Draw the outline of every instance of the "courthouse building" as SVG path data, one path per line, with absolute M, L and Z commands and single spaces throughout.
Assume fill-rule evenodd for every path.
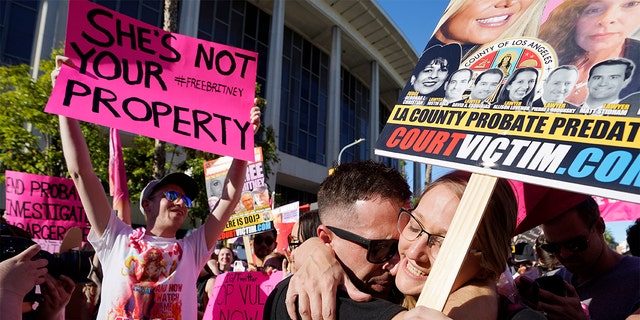
M 336 161 L 342 148 L 360 138 L 367 140 L 343 151 L 341 162 L 366 159 L 376 159 L 398 167 L 400 160 L 382 159 L 374 155 L 374 144 L 401 91 L 418 59 L 418 55 L 404 36 L 374 0 L 246 0 L 223 1 L 201 0 L 179 0 L 179 26 L 178 33 L 258 52 L 259 56 L 257 80 L 268 103 L 263 124 L 274 127 L 280 162 L 267 183 L 288 202 L 298 200 L 302 203 L 315 202 L 318 187 Z M 29 63 L 37 70 L 40 59 L 49 59 L 52 48 L 59 48 L 64 40 L 69 1 L 65 0 L 0 0 L 0 64 Z M 94 2 L 159 27 L 163 24 L 163 0 L 96 0 Z

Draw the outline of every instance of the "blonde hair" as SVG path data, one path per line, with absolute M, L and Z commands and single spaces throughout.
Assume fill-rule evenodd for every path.
M 528 19 L 525 21 L 517 21 L 514 23 L 500 35 L 499 39 L 515 37 L 537 37 L 540 23 L 542 18 L 543 11 L 548 0 L 532 0 L 534 1 L 524 12 L 519 19 Z M 451 0 L 449 5 L 445 10 L 441 18 L 436 27 L 432 36 L 457 12 L 467 4 L 472 1 L 479 1 L 477 0 Z

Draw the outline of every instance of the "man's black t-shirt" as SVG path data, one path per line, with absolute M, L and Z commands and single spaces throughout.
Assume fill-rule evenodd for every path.
M 386 320 L 391 319 L 400 312 L 406 309 L 399 305 L 382 299 L 373 299 L 367 302 L 357 302 L 350 299 L 345 291 L 338 290 L 336 303 L 336 319 L 373 319 Z M 279 283 L 269 296 L 265 304 L 264 315 L 264 320 L 274 320 L 289 319 L 286 309 L 285 299 L 290 280 L 290 276 Z

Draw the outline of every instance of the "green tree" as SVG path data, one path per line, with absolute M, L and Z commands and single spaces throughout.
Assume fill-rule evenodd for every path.
M 51 176 L 66 176 L 67 171 L 62 154 L 58 124 L 58 116 L 43 112 L 51 90 L 50 72 L 54 69 L 54 60 L 42 61 L 40 70 L 41 76 L 34 80 L 30 75 L 30 69 L 29 65 L 5 66 L 0 66 L 0 124 L 0 169 L 1 173 L 0 181 L 4 181 L 6 170 L 16 171 Z M 108 142 L 105 136 L 101 134 L 101 127 L 83 122 L 82 128 L 90 148 L 98 176 L 105 182 L 108 174 Z
M 612 236 L 611 231 L 610 229 L 606 229 L 604 233 L 604 238 L 606 243 L 608 247 L 614 250 L 616 250 L 617 247 L 619 243 L 615 241 L 614 237 Z

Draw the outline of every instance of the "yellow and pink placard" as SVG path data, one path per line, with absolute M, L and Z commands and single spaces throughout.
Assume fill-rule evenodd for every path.
M 71 0 L 69 6 L 65 53 L 74 63 L 74 67 L 63 66 L 45 111 L 131 132 L 196 149 L 246 160 L 253 159 L 254 131 L 248 119 L 255 95 L 255 87 L 257 64 L 257 53 L 225 45 L 168 32 L 113 11 L 85 0 Z
M 84 209 L 72 179 L 46 176 L 12 171 L 6 171 L 6 211 L 4 216 L 7 222 L 29 232 L 35 241 L 42 245 L 45 250 L 52 252 L 58 252 L 58 247 L 69 229 L 73 227 L 79 227 L 83 233 L 83 241 L 85 241 L 90 228 Z

